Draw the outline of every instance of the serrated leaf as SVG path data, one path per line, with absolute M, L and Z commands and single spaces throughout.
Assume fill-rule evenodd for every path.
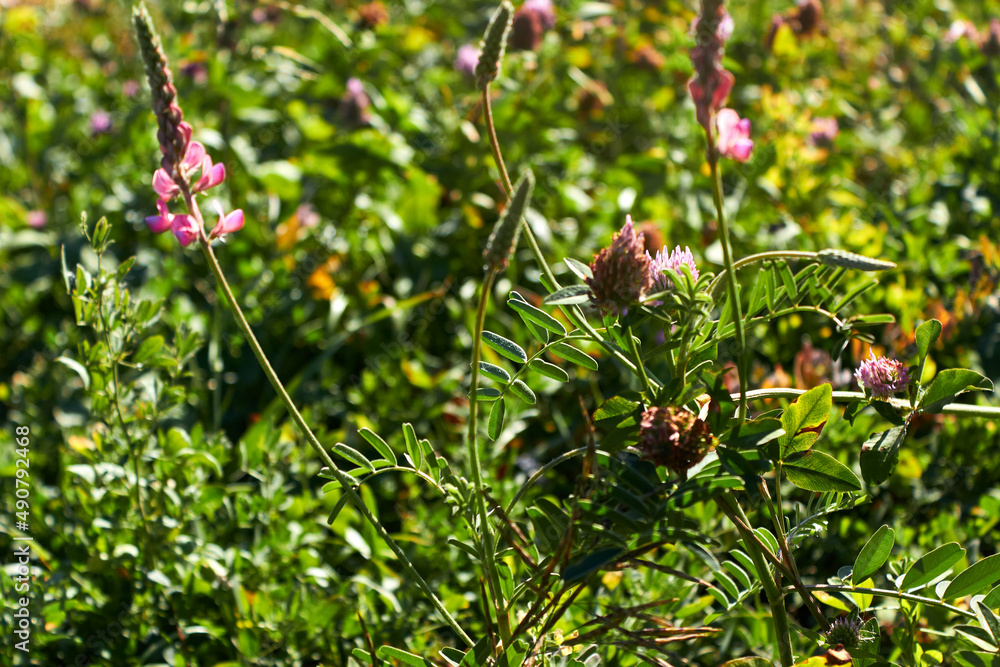
M 860 465 L 864 481 L 871 486 L 878 486 L 887 480 L 894 470 L 898 461 L 898 452 L 906 433 L 905 426 L 898 426 L 891 429 L 871 435 L 862 446 L 860 457 Z
M 577 365 L 592 370 L 598 370 L 598 365 L 597 361 L 584 352 L 573 347 L 566 343 L 557 343 L 549 348 L 550 353 Z
M 482 340 L 486 345 L 508 359 L 522 363 L 527 362 L 527 356 L 524 350 L 517 344 L 495 333 L 488 331 L 482 331 Z
M 563 288 L 545 297 L 542 302 L 546 305 L 572 305 L 586 303 L 590 301 L 590 288 L 586 285 L 575 285 Z
M 993 383 L 989 379 L 974 371 L 966 369 L 949 369 L 940 372 L 934 379 L 920 400 L 918 405 L 924 412 L 937 412 L 955 396 L 966 391 L 975 390 L 993 391 Z
M 356 450 L 342 443 L 335 443 L 331 449 L 346 459 L 358 465 L 367 469 L 371 472 L 375 472 L 375 468 L 372 464 L 366 457 Z
M 526 302 L 513 299 L 509 299 L 508 304 L 513 310 L 517 311 L 522 318 L 532 322 L 557 335 L 566 335 L 566 328 L 556 319 L 547 313 Z
M 859 585 L 857 581 L 864 581 L 876 573 L 884 564 L 890 554 L 894 541 L 894 531 L 887 525 L 882 525 L 867 542 L 857 557 L 854 564 L 851 581 L 854 586 Z
M 827 421 L 832 407 L 832 384 L 826 383 L 812 389 L 801 395 L 785 409 L 781 416 L 781 423 L 785 433 L 777 440 L 779 456 L 782 461 L 793 453 L 808 450 L 814 444 Z
M 905 591 L 922 587 L 947 572 L 953 565 L 964 557 L 966 550 L 955 541 L 941 546 L 924 555 L 909 568 L 899 589 Z
M 506 383 L 510 381 L 511 377 L 507 371 L 501 367 L 490 363 L 481 361 L 479 364 L 479 371 L 486 377 L 497 382 Z
M 512 394 L 529 404 L 534 404 L 537 400 L 534 393 L 524 382 L 519 379 L 514 379 L 508 388 Z
M 530 369 L 542 375 L 561 382 L 568 382 L 570 378 L 568 373 L 558 366 L 536 358 L 531 361 L 529 365 Z
M 955 577 L 945 591 L 944 599 L 954 599 L 977 594 L 987 590 L 1000 579 L 1000 554 L 994 554 L 975 563 Z
M 822 452 L 810 450 L 794 453 L 785 460 L 783 467 L 790 482 L 797 487 L 807 490 L 817 492 L 835 491 L 839 492 L 860 491 L 862 487 L 860 481 L 850 469 L 832 457 Z
M 505 417 L 505 401 L 502 399 L 494 402 L 490 414 L 488 422 L 488 435 L 491 440 L 496 440 L 502 431 Z

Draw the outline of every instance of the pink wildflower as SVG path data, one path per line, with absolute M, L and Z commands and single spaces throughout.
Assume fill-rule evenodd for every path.
M 591 299 L 597 307 L 606 312 L 625 313 L 630 305 L 640 302 L 653 283 L 650 267 L 652 261 L 644 251 L 643 234 L 634 232 L 631 216 L 627 216 L 626 225 L 614 236 L 610 246 L 601 250 L 591 263 L 593 277 L 586 280 L 591 289 Z
M 855 373 L 855 377 L 859 385 L 866 390 L 874 399 L 887 399 L 894 394 L 904 391 L 910 382 L 909 370 L 899 361 L 876 356 L 872 350 L 869 360 L 862 361 Z
M 219 217 L 219 221 L 211 231 L 209 235 L 210 240 L 241 230 L 244 225 L 244 214 L 241 209 L 237 209 L 226 215 L 220 203 L 216 199 L 215 204 Z
M 679 272 L 681 265 L 687 265 L 695 281 L 697 281 L 699 274 L 693 255 L 689 247 L 676 246 L 674 250 L 668 253 L 665 245 L 661 250 L 659 250 L 654 259 L 647 250 L 646 254 L 650 259 L 650 268 L 653 284 L 649 291 L 653 293 L 657 293 L 672 290 L 674 286 L 671 280 L 663 273 L 664 269 L 669 268 Z M 661 305 L 662 301 L 656 300 L 649 303 L 655 306 Z
M 749 119 L 740 119 L 735 111 L 727 108 L 719 111 L 717 119 L 718 139 L 718 148 L 720 155 L 734 159 L 740 162 L 746 162 L 750 159 L 753 148 L 753 141 L 749 139 L 751 126 Z
M 721 64 L 725 49 L 725 42 L 731 37 L 734 27 L 733 20 L 723 5 L 722 0 L 702 0 L 700 14 L 692 24 L 692 30 L 697 44 L 690 51 L 691 60 L 694 67 L 694 73 L 687 86 L 696 107 L 697 120 L 705 129 L 711 135 L 711 121 L 713 116 L 725 102 L 734 84 L 734 76 L 723 68 Z

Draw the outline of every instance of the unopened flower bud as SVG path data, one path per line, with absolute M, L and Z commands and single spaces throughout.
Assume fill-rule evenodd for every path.
M 476 70 L 480 88 L 484 89 L 497 77 L 507 44 L 508 36 L 512 26 L 513 8 L 510 0 L 504 0 L 493 15 L 487 27 L 480 49 L 480 55 Z
M 506 268 L 510 257 L 515 250 L 523 222 L 525 212 L 529 205 L 535 182 L 531 169 L 524 169 L 515 187 L 515 191 L 509 205 L 494 227 L 488 239 L 484 253 L 484 257 L 487 271 Z

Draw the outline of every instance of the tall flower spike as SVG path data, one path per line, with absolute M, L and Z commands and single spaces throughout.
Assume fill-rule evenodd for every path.
M 191 127 L 183 121 L 183 113 L 176 101 L 177 90 L 174 86 L 170 69 L 159 38 L 144 4 L 133 7 L 132 17 L 152 96 L 152 106 L 158 122 L 158 138 L 163 156 L 162 165 L 167 174 L 174 178 L 178 178 L 177 168 L 186 153 L 191 134 Z
M 622 313 L 626 312 L 629 306 L 639 302 L 654 283 L 650 268 L 652 261 L 644 250 L 644 235 L 634 231 L 631 216 L 627 216 L 626 224 L 614 237 L 610 246 L 601 250 L 590 265 L 594 277 L 585 280 L 591 289 L 591 300 L 601 311 Z
M 503 0 L 489 22 L 480 47 L 480 56 L 475 70 L 478 80 L 479 87 L 484 90 L 498 75 L 512 24 L 513 8 L 510 0 Z
M 525 212 L 530 203 L 535 181 L 531 169 L 525 169 L 516 184 L 514 194 L 509 205 L 500 219 L 495 225 L 488 239 L 484 253 L 487 271 L 504 269 L 508 264 L 509 258 L 515 250 L 523 222 Z
M 855 377 L 859 385 L 865 389 L 875 399 L 885 400 L 892 396 L 905 390 L 910 381 L 908 369 L 899 361 L 876 356 L 872 350 L 869 359 L 862 362 L 855 372 Z
M 704 127 L 707 133 L 712 134 L 711 118 L 725 102 L 734 85 L 734 76 L 721 67 L 725 43 L 733 32 L 733 21 L 725 8 L 722 0 L 702 0 L 699 14 L 692 26 L 696 42 L 690 53 L 691 60 L 694 67 L 694 74 L 688 84 L 689 91 L 695 104 L 698 122 Z

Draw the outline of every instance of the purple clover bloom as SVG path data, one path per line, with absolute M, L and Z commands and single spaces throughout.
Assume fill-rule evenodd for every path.
M 909 371 L 900 361 L 888 359 L 884 357 L 876 357 L 872 350 L 869 360 L 862 361 L 855 373 L 855 377 L 859 385 L 871 394 L 873 398 L 883 400 L 906 389 L 910 381 Z
M 672 290 L 674 286 L 671 280 L 662 272 L 668 268 L 679 272 L 682 265 L 687 265 L 695 281 L 697 281 L 699 274 L 693 255 L 689 247 L 676 246 L 673 251 L 667 252 L 667 246 L 665 246 L 653 258 L 647 250 L 646 254 L 651 260 L 650 268 L 653 284 L 649 291 L 653 293 L 657 293 Z M 649 304 L 658 307 L 663 301 L 655 300 Z

